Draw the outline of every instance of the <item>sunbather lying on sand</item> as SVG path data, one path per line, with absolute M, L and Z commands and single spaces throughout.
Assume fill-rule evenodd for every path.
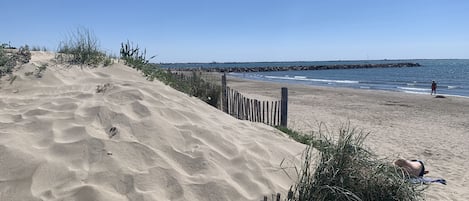
M 423 162 L 419 160 L 411 160 L 399 159 L 394 162 L 395 165 L 400 167 L 402 168 L 409 174 L 410 178 L 409 177 L 409 182 L 416 184 L 421 183 L 425 184 L 436 183 L 440 183 L 446 185 L 446 180 L 441 178 L 433 178 L 425 177 L 423 176 L 429 172 L 425 170 L 425 167 Z
M 399 159 L 394 162 L 394 164 L 397 166 L 401 167 L 412 177 L 421 177 L 428 173 L 429 172 L 425 170 L 425 167 L 422 161 L 418 160 L 411 160 Z

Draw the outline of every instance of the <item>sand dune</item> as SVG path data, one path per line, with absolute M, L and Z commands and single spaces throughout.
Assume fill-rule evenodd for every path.
M 16 72 L 17 78 L 11 85 L 4 80 L 0 84 L 0 200 L 16 201 L 35 200 L 74 200 L 78 201 L 111 200 L 260 200 L 262 196 L 277 192 L 285 192 L 293 182 L 280 168 L 280 162 L 284 159 L 295 161 L 305 147 L 289 139 L 275 129 L 265 125 L 237 120 L 206 104 L 196 98 L 185 95 L 157 81 L 149 82 L 134 70 L 120 64 L 115 64 L 109 67 L 93 69 L 56 65 L 53 53 L 34 52 L 31 61 Z M 45 64 L 49 65 L 42 78 L 37 78 L 23 74 Z M 106 86 L 106 90 L 96 93 L 97 85 Z

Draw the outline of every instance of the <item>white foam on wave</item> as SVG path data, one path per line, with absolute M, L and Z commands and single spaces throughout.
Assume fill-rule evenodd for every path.
M 410 91 L 421 91 L 419 92 L 426 91 L 430 91 L 431 89 L 418 88 L 410 87 L 396 87 L 399 89 Z
M 405 90 L 401 90 L 401 92 L 415 94 L 430 94 L 427 92 L 421 92 L 415 91 Z
M 334 82 L 341 83 L 345 83 L 354 84 L 358 84 L 359 82 L 359 81 L 345 80 L 338 80 Z
M 354 84 L 358 84 L 359 82 L 360 81 L 348 80 L 337 80 L 319 79 L 314 79 L 308 78 L 304 76 L 296 76 L 292 77 L 286 76 L 265 76 L 265 78 L 272 79 L 292 80 L 301 81 L 305 81 L 320 82 L 335 83 Z

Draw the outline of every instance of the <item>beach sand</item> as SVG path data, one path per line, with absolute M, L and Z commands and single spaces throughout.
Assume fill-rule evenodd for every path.
M 430 185 L 425 194 L 427 200 L 469 200 L 469 174 L 466 169 L 469 165 L 469 98 L 453 97 L 439 98 L 429 95 L 409 94 L 398 92 L 336 88 L 275 83 L 259 81 L 250 81 L 232 77 L 228 77 L 228 86 L 249 97 L 261 100 L 280 100 L 281 87 L 287 87 L 289 92 L 288 101 L 288 127 L 297 130 L 307 133 L 319 130 L 320 125 L 325 126 L 331 131 L 337 131 L 341 126 L 349 124 L 353 128 L 361 129 L 366 132 L 371 132 L 364 144 L 381 157 L 387 157 L 390 161 L 399 158 L 424 160 L 426 169 L 430 171 L 427 177 L 443 178 L 447 180 L 448 185 L 434 184 Z
M 34 201 L 65 200 L 69 201 L 188 200 L 261 200 L 263 196 L 279 192 L 284 195 L 294 181 L 286 173 L 294 176 L 293 169 L 281 169 L 281 162 L 287 165 L 298 165 L 298 159 L 306 146 L 293 141 L 276 129 L 263 124 L 237 120 L 200 100 L 177 91 L 157 81 L 149 82 L 138 72 L 121 64 L 115 64 L 109 67 L 95 68 L 62 65 L 54 63 L 54 54 L 45 52 L 33 52 L 32 60 L 14 73 L 17 77 L 11 84 L 5 76 L 0 82 L 0 201 Z M 26 74 L 45 64 L 49 65 L 41 78 Z M 101 88 L 98 94 L 97 85 Z

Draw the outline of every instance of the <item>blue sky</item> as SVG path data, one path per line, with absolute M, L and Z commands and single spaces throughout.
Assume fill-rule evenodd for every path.
M 469 1 L 463 0 L 324 0 L 320 1 L 272 0 L 197 0 L 135 1 L 85 0 L 77 1 L 55 0 L 29 0 L 17 1 L 0 0 L 0 8 L 3 16 L 0 42 L 10 42 L 15 46 L 26 44 L 55 50 L 60 41 L 79 27 L 85 27 L 93 31 L 100 42 L 102 49 L 118 55 L 121 42 L 129 40 L 146 48 L 149 55 L 157 55 L 153 62 L 179 62 L 284 61 L 348 60 L 373 59 L 402 59 L 423 58 L 427 59 L 450 58 L 469 58 Z

